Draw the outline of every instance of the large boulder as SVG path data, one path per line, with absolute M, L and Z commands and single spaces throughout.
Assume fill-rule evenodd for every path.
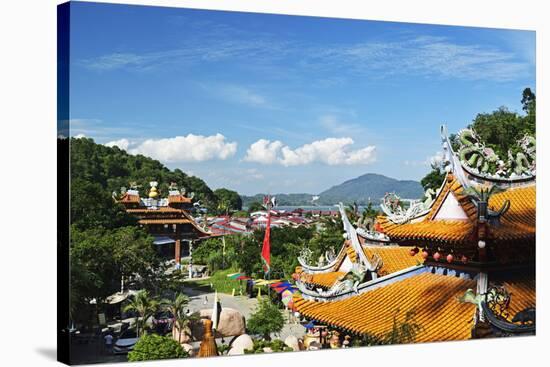
M 300 345 L 300 344 L 297 337 L 293 335 L 288 335 L 284 341 L 285 345 L 293 349 L 293 351 L 297 351 L 301 350 Z
M 225 337 L 240 336 L 246 332 L 245 323 L 245 317 L 237 310 L 230 308 L 222 308 L 222 310 L 219 317 L 218 326 L 215 332 L 215 338 Z M 201 322 L 191 324 L 192 338 L 195 340 L 202 340 L 204 333 L 204 328 L 202 320 Z M 199 312 L 201 319 L 212 319 L 212 309 L 204 309 Z
M 240 355 L 244 354 L 244 349 L 252 350 L 254 345 L 253 342 L 252 338 L 247 334 L 243 334 L 236 338 L 231 345 L 231 349 L 228 351 L 227 355 Z
M 196 353 L 192 345 L 186 343 L 182 343 L 181 345 L 184 350 L 188 353 L 190 357 L 194 357 Z

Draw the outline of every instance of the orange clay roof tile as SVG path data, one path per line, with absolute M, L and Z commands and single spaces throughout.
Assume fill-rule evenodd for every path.
M 441 191 L 428 214 L 418 222 L 410 222 L 403 224 L 396 224 L 384 216 L 378 217 L 378 221 L 384 233 L 394 240 L 401 241 L 421 241 L 425 240 L 446 242 L 465 243 L 472 241 L 476 222 L 477 211 L 471 199 L 463 193 L 462 185 L 449 174 Z M 536 187 L 532 185 L 523 187 L 513 188 L 492 196 L 489 201 L 489 207 L 498 210 L 505 200 L 510 200 L 510 209 L 501 218 L 501 226 L 491 226 L 489 230 L 489 238 L 498 241 L 529 240 L 534 239 L 536 228 Z M 468 220 L 433 220 L 447 195 L 454 195 L 468 217 Z
M 305 300 L 299 295 L 294 296 L 295 306 L 302 315 L 320 322 L 347 330 L 352 333 L 372 335 L 378 337 L 382 337 L 392 329 L 394 317 L 397 311 L 397 320 L 403 321 L 407 312 L 414 311 L 415 315 L 413 321 L 422 327 L 416 337 L 416 342 L 427 342 L 449 340 L 462 340 L 470 338 L 471 322 L 474 314 L 475 306 L 469 303 L 459 303 L 457 297 L 461 296 L 469 288 L 475 288 L 475 281 L 462 279 L 452 276 L 437 275 L 430 273 L 422 273 L 417 275 L 343 300 L 331 302 L 317 302 Z
M 536 284 L 534 274 L 528 275 L 522 275 L 500 281 L 496 278 L 496 282 L 501 284 L 507 290 L 510 295 L 510 303 L 507 309 L 508 316 L 507 319 L 511 322 L 515 314 L 529 307 L 536 307 Z
M 343 272 L 328 272 L 326 273 L 308 274 L 303 276 L 302 281 L 311 284 L 317 285 L 322 287 L 329 288 L 341 277 L 346 274 Z
M 371 260 L 374 256 L 378 256 L 382 259 L 383 265 L 378 271 L 378 275 L 381 276 L 387 275 L 419 264 L 423 263 L 423 259 L 419 251 L 415 256 L 410 256 L 410 251 L 414 247 L 402 246 L 363 246 L 363 250 L 366 256 Z

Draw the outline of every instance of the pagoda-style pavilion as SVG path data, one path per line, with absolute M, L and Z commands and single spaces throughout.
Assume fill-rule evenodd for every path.
M 324 267 L 310 266 L 302 262 L 295 276 L 301 294 L 293 296 L 295 308 L 304 317 L 332 327 L 353 336 L 367 336 L 382 338 L 390 332 L 396 321 L 405 321 L 409 312 L 414 313 L 414 322 L 421 326 L 414 342 L 425 342 L 516 335 L 533 335 L 535 331 L 535 286 L 536 170 L 532 140 L 524 138 L 519 143 L 524 152 L 507 164 L 501 162 L 498 173 L 488 171 L 483 163 L 494 154 L 477 141 L 472 131 L 461 131 L 458 138 L 464 138 L 455 153 L 444 130 L 442 131 L 446 176 L 443 184 L 431 200 L 415 204 L 405 210 L 393 197 L 382 204 L 385 214 L 377 219 L 376 228 L 398 246 L 374 246 L 362 241 L 341 210 L 348 239 L 333 262 Z M 473 151 L 488 155 L 474 159 L 466 153 Z M 523 161 L 522 167 L 516 166 L 525 155 L 531 159 Z
M 182 256 L 191 256 L 194 242 L 211 236 L 211 233 L 205 231 L 198 225 L 190 214 L 192 206 L 192 199 L 186 196 L 184 192 L 180 191 L 174 182 L 170 185 L 167 197 L 161 199 L 157 182 L 151 182 L 148 197 L 141 197 L 135 185 L 131 185 L 131 189 L 123 192 L 121 198 L 116 200 L 125 206 L 127 212 L 138 218 L 139 225 L 145 228 L 155 239 L 154 244 L 158 246 L 161 254 L 174 257 L 178 269 Z

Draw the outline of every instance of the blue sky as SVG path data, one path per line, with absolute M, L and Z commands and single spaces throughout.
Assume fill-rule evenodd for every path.
M 131 153 L 142 153 L 202 178 L 213 188 L 226 187 L 244 194 L 290 192 L 316 193 L 364 173 L 373 172 L 400 179 L 419 179 L 429 171 L 429 159 L 440 150 L 439 125 L 445 122 L 452 133 L 469 124 L 477 113 L 490 112 L 502 105 L 521 113 L 521 92 L 526 86 L 535 89 L 535 32 L 261 14 L 86 3 L 72 3 L 71 28 L 70 119 L 72 136 L 83 135 L 103 144 L 115 144 Z

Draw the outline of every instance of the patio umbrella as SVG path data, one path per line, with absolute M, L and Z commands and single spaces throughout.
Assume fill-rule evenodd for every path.
M 293 295 L 291 291 L 287 290 L 284 290 L 281 295 L 282 299 L 281 299 L 283 304 L 288 308 L 291 308 L 292 306 L 292 301 Z

